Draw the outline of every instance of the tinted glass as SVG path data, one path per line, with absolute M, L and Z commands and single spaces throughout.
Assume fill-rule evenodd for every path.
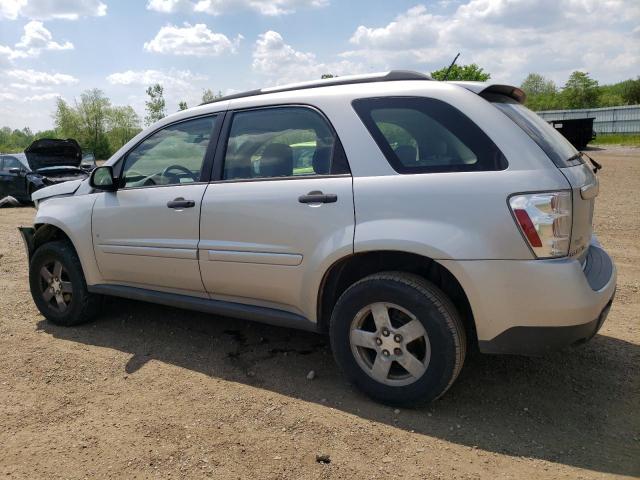
M 1 169 L 8 172 L 10 169 L 15 168 L 23 168 L 23 165 L 14 157 L 8 156 L 4 156 L 2 164 Z
M 333 173 L 344 173 L 344 162 L 335 159 L 345 160 L 341 148 L 326 120 L 317 111 L 304 107 L 280 107 L 234 113 L 225 155 L 223 179 L 245 179 L 302 176 L 323 175 Z
M 516 101 L 503 95 L 491 94 L 483 96 L 488 100 L 497 108 L 504 113 L 526 133 L 533 140 L 534 140 L 547 155 L 558 167 L 566 167 L 582 163 L 582 159 L 576 156 L 578 152 L 565 137 L 561 134 L 547 122 L 535 113 Z
M 200 180 L 202 166 L 215 121 L 216 116 L 209 116 L 186 121 L 167 127 L 153 134 L 137 146 L 127 155 L 122 174 L 122 178 L 126 187 L 135 187 L 192 183 Z
M 368 129 L 394 169 L 401 173 L 421 173 L 432 172 L 500 170 L 507 167 L 506 159 L 492 141 L 467 117 L 450 105 L 438 100 L 420 97 L 392 97 L 385 98 L 362 99 L 354 101 L 354 107 Z

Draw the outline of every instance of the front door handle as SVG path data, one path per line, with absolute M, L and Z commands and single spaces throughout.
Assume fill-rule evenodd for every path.
M 337 194 L 325 194 L 320 191 L 312 191 L 305 195 L 301 195 L 298 199 L 300 203 L 308 204 L 315 203 L 333 203 L 337 202 Z
M 186 200 L 181 197 L 180 197 L 168 202 L 167 205 L 168 208 L 177 209 L 187 208 L 191 208 L 195 206 L 195 201 L 191 200 Z

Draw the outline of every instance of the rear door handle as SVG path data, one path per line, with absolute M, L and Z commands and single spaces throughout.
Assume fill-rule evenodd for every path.
M 301 195 L 298 199 L 299 202 L 304 204 L 317 203 L 333 203 L 337 202 L 337 194 L 325 194 L 320 191 L 312 191 L 305 195 Z
M 167 207 L 170 208 L 174 209 L 191 208 L 195 206 L 195 201 L 191 200 L 186 200 L 181 197 L 179 197 L 171 201 L 167 202 Z

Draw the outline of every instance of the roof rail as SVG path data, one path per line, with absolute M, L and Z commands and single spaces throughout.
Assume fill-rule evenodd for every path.
M 271 93 L 291 91 L 313 88 L 329 86 L 394 81 L 421 80 L 433 80 L 430 76 L 419 72 L 404 70 L 393 70 L 388 72 L 344 76 L 283 85 L 279 86 L 252 90 L 224 96 L 201 104 L 202 105 L 240 98 L 255 96 Z

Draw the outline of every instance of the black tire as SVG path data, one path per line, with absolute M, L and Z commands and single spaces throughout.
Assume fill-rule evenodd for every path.
M 383 403 L 395 406 L 413 406 L 430 402 L 442 396 L 455 381 L 463 365 L 466 353 L 466 335 L 460 316 L 453 304 L 443 292 L 422 277 L 402 272 L 383 272 L 371 275 L 355 283 L 344 292 L 336 304 L 332 314 L 330 326 L 330 337 L 333 354 L 338 364 L 350 381 L 372 398 Z M 387 311 L 392 324 L 394 315 L 392 304 L 401 307 L 412 314 L 422 325 L 427 336 L 424 342 L 430 344 L 430 353 L 425 372 L 408 380 L 412 382 L 406 385 L 389 385 L 376 380 L 359 363 L 350 341 L 352 323 L 368 305 L 383 303 L 391 308 Z M 376 360 L 380 352 L 370 351 Z M 393 374 L 391 369 L 387 375 L 387 380 Z M 377 343 L 381 337 L 374 333 Z M 392 362 L 396 369 L 400 365 Z M 369 321 L 373 320 L 373 312 Z
M 32 297 L 37 307 L 43 316 L 53 323 L 64 326 L 73 326 L 89 321 L 97 314 L 100 308 L 102 297 L 88 292 L 86 283 L 79 259 L 73 247 L 66 241 L 54 241 L 41 245 L 34 253 L 30 261 L 29 278 Z M 67 303 L 62 312 L 57 302 L 57 295 L 47 300 L 44 291 L 54 292 L 41 273 L 43 268 L 52 272 L 58 262 L 62 265 L 62 272 L 59 276 L 60 284 L 70 285 L 65 293 L 60 293 Z M 54 280 L 58 279 L 54 275 Z

